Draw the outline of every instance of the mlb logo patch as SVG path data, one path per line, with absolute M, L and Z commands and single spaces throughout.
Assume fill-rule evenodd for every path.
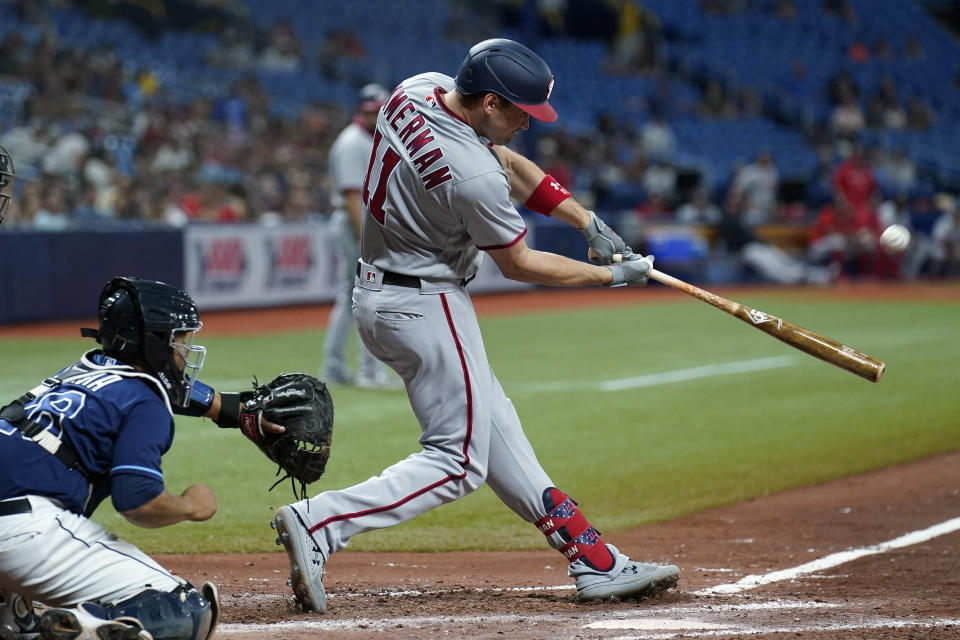
M 365 278 L 367 282 L 375 282 L 376 280 L 376 273 L 372 271 L 366 269 L 365 274 Z

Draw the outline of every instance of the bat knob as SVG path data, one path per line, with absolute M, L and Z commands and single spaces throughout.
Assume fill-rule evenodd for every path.
M 588 259 L 592 262 L 596 264 L 598 262 L 596 258 L 596 254 L 592 248 L 588 250 Z M 612 259 L 613 263 L 618 263 L 622 262 L 622 254 L 618 253 L 612 255 Z

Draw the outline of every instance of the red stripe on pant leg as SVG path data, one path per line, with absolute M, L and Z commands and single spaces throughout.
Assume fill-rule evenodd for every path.
M 460 360 L 465 384 L 466 398 L 467 428 L 465 442 L 462 450 L 465 460 L 463 464 L 467 466 L 470 460 L 468 450 L 472 433 L 472 393 L 469 373 L 461 344 L 457 335 L 452 315 L 445 294 L 439 294 L 444 311 Z M 311 534 L 331 523 L 384 512 L 398 507 L 423 494 L 452 480 L 461 480 L 467 475 L 465 470 L 461 475 L 450 475 L 443 479 L 433 483 L 389 505 L 352 513 L 332 516 L 309 528 Z
M 452 315 L 447 301 L 446 294 L 439 294 L 444 311 L 454 342 L 456 346 L 463 373 L 466 396 L 467 428 L 467 433 L 462 451 L 465 460 L 464 466 L 468 465 L 470 460 L 468 450 L 472 434 L 472 423 L 473 419 L 472 402 L 472 393 L 469 373 L 461 343 L 458 338 Z

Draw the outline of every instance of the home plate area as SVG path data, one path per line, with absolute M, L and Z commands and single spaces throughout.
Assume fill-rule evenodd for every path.
M 162 563 L 195 584 L 211 579 L 220 586 L 223 613 L 216 637 L 242 640 L 324 638 L 637 638 L 747 638 L 763 640 L 960 640 L 960 451 L 898 467 L 758 498 L 633 530 L 608 534 L 604 538 L 638 560 L 677 564 L 682 571 L 678 588 L 644 600 L 578 602 L 562 558 L 551 550 L 500 552 L 398 553 L 347 551 L 333 555 L 327 567 L 328 612 L 323 615 L 299 612 L 286 582 L 289 576 L 285 553 L 157 556 Z

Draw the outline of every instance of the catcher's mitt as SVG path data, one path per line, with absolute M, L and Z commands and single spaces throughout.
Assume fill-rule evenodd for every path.
M 286 474 L 270 487 L 272 489 L 285 479 L 291 478 L 296 495 L 296 482 L 300 483 L 300 499 L 306 498 L 306 485 L 315 481 L 323 474 L 330 454 L 334 416 L 332 399 L 324 383 L 310 375 L 302 373 L 281 374 L 266 385 L 259 385 L 255 379 L 253 397 L 245 401 L 240 409 L 239 426 L 243 433 L 258 446 L 269 459 L 278 465 L 277 476 L 282 470 Z M 260 425 L 263 419 L 285 426 L 285 431 L 279 434 L 265 433 Z

